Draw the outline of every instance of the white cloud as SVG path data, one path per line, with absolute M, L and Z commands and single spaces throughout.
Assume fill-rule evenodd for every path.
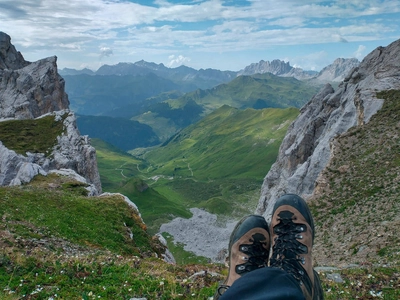
M 191 60 L 189 57 L 186 57 L 182 55 L 174 56 L 176 55 L 170 55 L 168 58 L 169 61 L 167 65 L 169 67 L 177 67 L 181 65 L 183 65 Z
M 400 7 L 391 0 L 372 1 L 350 0 L 327 1 L 319 0 L 249 0 L 247 6 L 240 6 L 236 0 L 191 0 L 181 1 L 155 0 L 149 5 L 142 5 L 130 0 L 74 0 L 64 1 L 60 10 L 60 0 L 0 0 L 0 10 L 1 30 L 12 36 L 12 41 L 24 55 L 32 55 L 36 58 L 42 58 L 44 53 L 62 58 L 64 53 L 71 61 L 73 53 L 84 64 L 84 59 L 89 60 L 97 56 L 102 45 L 107 45 L 108 49 L 100 50 L 101 57 L 107 56 L 117 60 L 117 53 L 112 54 L 112 49 L 118 49 L 118 54 L 125 55 L 124 60 L 130 60 L 132 54 L 139 55 L 155 53 L 165 56 L 170 53 L 186 53 L 193 57 L 191 53 L 219 53 L 259 49 L 266 49 L 283 45 L 328 44 L 335 42 L 363 43 L 369 41 L 381 41 L 389 35 L 396 37 L 399 33 L 395 12 L 400 12 Z M 172 64 L 187 63 L 191 60 L 184 60 L 180 63 L 178 56 L 171 60 Z M 391 18 L 379 14 L 392 14 Z
M 108 57 L 112 55 L 113 53 L 113 52 L 112 48 L 106 47 L 101 47 L 100 50 L 100 58 L 104 57 Z
M 364 51 L 365 53 L 366 47 L 363 45 L 359 45 L 357 50 L 354 53 L 354 57 L 358 59 L 358 60 L 362 60 L 364 58 L 365 54 Z
M 269 25 L 275 25 L 285 27 L 293 27 L 304 26 L 305 19 L 300 17 L 289 17 L 285 18 L 282 18 L 269 22 Z
M 332 37 L 335 42 L 337 42 L 348 43 L 348 42 L 342 35 L 338 34 L 333 34 Z
M 326 66 L 332 63 L 334 61 L 330 61 L 328 53 L 325 51 L 318 51 L 320 52 L 315 52 L 307 55 L 291 57 L 292 58 L 284 58 L 285 61 L 289 61 L 292 66 L 295 67 L 301 68 L 304 70 L 310 70 L 314 71 L 317 70 L 317 71 L 321 70 L 321 68 Z

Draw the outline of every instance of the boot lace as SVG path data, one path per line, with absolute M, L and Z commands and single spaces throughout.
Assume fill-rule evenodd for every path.
M 241 244 L 239 247 L 239 251 L 247 255 L 242 258 L 245 260 L 245 263 L 236 265 L 236 273 L 241 274 L 249 272 L 259 268 L 266 267 L 267 265 L 268 257 L 269 253 L 269 249 L 267 249 L 267 244 L 265 236 L 259 233 L 255 233 L 250 240 L 250 244 Z
M 270 266 L 280 268 L 293 275 L 298 281 L 303 283 L 311 295 L 312 288 L 312 284 L 310 279 L 303 266 L 305 263 L 305 259 L 298 255 L 308 253 L 308 247 L 298 241 L 298 239 L 302 239 L 302 232 L 305 232 L 307 229 L 306 225 L 293 223 L 293 213 L 289 211 L 283 211 L 278 214 L 279 223 L 273 228 L 274 232 L 277 236 L 272 250 L 272 256 L 270 260 Z

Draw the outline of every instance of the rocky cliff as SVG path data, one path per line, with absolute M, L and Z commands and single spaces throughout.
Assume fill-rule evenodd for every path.
M 362 126 L 369 122 L 370 118 L 382 107 L 383 101 L 376 96 L 377 92 L 392 89 L 400 89 L 400 39 L 385 47 L 379 47 L 365 57 L 358 67 L 352 69 L 336 91 L 328 84 L 302 108 L 299 116 L 291 125 L 280 147 L 278 158 L 266 176 L 264 180 L 258 206 L 256 211 L 269 219 L 274 203 L 279 196 L 285 193 L 295 193 L 307 198 L 313 194 L 318 176 L 325 169 L 332 154 L 332 139 L 345 133 L 351 128 L 357 125 Z
M 0 121 L 7 122 L 11 120 L 19 120 L 38 119 L 47 116 L 53 116 L 55 123 L 62 122 L 63 129 L 57 137 L 48 153 L 39 153 L 30 149 L 30 145 L 25 146 L 26 152 L 21 154 L 5 146 L 6 141 L 1 139 L 2 133 L 4 138 L 6 132 L 0 133 L 0 185 L 17 185 L 28 182 L 38 174 L 46 174 L 50 172 L 61 172 L 65 174 L 73 175 L 79 180 L 87 182 L 90 194 L 96 194 L 101 193 L 101 184 L 96 162 L 95 149 L 91 146 L 88 138 L 80 135 L 76 123 L 75 115 L 69 109 L 69 103 L 67 95 L 64 90 L 64 81 L 57 71 L 56 57 L 50 57 L 34 62 L 27 62 L 11 43 L 11 38 L 6 34 L 0 31 Z
M 347 59 L 341 58 L 337 58 L 333 63 L 327 66 L 321 70 L 315 78 L 316 80 L 324 82 L 339 82 L 343 81 L 345 77 L 351 70 L 359 65 L 359 61 L 355 58 Z

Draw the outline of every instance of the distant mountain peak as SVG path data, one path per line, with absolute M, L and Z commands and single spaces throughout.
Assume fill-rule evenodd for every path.
M 337 58 L 333 63 L 327 66 L 321 70 L 316 78 L 318 81 L 327 82 L 339 82 L 343 81 L 345 77 L 353 68 L 358 66 L 360 62 L 355 58 L 349 58 L 347 59 L 343 58 Z
M 355 58 L 351 58 L 347 59 L 343 58 L 337 58 L 333 63 L 327 66 L 319 72 L 309 71 L 304 71 L 303 69 L 291 66 L 289 62 L 285 62 L 278 59 L 275 59 L 271 61 L 267 61 L 261 60 L 257 63 L 253 63 L 238 72 L 238 75 L 249 75 L 271 73 L 274 75 L 286 77 L 293 77 L 299 80 L 304 80 L 311 79 L 321 83 L 334 82 L 341 82 L 350 70 L 359 65 L 359 61 Z
M 239 75 L 252 75 L 258 73 L 262 74 L 265 73 L 271 73 L 278 76 L 284 74 L 288 73 L 294 67 L 290 66 L 290 62 L 285 62 L 278 59 L 275 59 L 271 61 L 272 62 L 268 61 L 261 60 L 257 63 L 253 63 L 243 69 L 244 70 L 239 71 Z
M 299 80 L 309 79 L 316 75 L 316 72 L 305 71 L 300 68 L 296 68 L 290 65 L 290 63 L 277 59 L 270 61 L 272 62 L 268 61 L 261 60 L 257 63 L 253 63 L 246 67 L 242 70 L 238 72 L 238 75 L 250 75 L 259 74 L 270 73 L 277 76 L 289 77 L 293 77 Z

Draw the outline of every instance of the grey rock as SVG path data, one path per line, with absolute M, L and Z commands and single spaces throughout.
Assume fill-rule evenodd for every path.
M 360 65 L 350 71 L 336 91 L 328 84 L 302 108 L 298 117 L 290 126 L 280 147 L 277 159 L 264 179 L 260 197 L 256 212 L 265 216 L 267 220 L 270 220 L 274 203 L 283 193 L 295 193 L 307 199 L 314 193 L 318 191 L 318 185 L 323 186 L 323 178 L 319 178 L 319 174 L 328 164 L 331 157 L 331 147 L 334 147 L 333 140 L 336 136 L 346 133 L 351 127 L 367 123 L 370 119 L 382 106 L 383 100 L 377 98 L 376 93 L 383 90 L 394 89 L 400 89 L 400 59 L 400 39 L 386 47 L 379 47 L 364 58 Z
M 96 195 L 102 192 L 99 172 L 98 171 L 96 153 L 95 149 L 90 144 L 90 139 L 86 136 L 81 136 L 77 127 L 75 114 L 70 111 L 66 110 L 65 111 L 53 112 L 56 119 L 68 114 L 64 121 L 65 134 L 57 137 L 57 144 L 54 148 L 52 154 L 54 158 L 49 161 L 49 168 L 54 169 L 70 169 L 75 171 L 86 179 L 88 183 L 93 184 L 97 191 Z
M 167 263 L 176 264 L 176 261 L 173 255 L 169 250 L 170 249 L 166 248 L 166 250 L 164 254 L 162 254 L 163 260 L 167 262 Z M 167 247 L 167 241 L 165 239 L 162 235 L 158 233 L 156 236 L 161 243 L 166 247 Z
M 68 109 L 69 105 L 68 97 L 64 91 L 65 84 L 64 80 L 57 72 L 56 57 L 54 56 L 31 63 L 24 67 L 16 70 L 6 69 L 0 70 L 0 118 L 32 119 L 53 111 Z
M 29 62 L 26 62 L 23 57 L 21 53 L 15 49 L 15 47 L 11 44 L 11 40 L 10 36 L 5 33 L 0 31 L 0 70 L 5 69 L 11 69 L 13 70 L 22 68 L 29 64 Z
M 340 269 L 336 267 L 324 266 L 321 266 L 313 268 L 316 270 L 314 271 L 321 272 L 326 272 L 331 271 L 338 270 Z
M 327 274 L 327 276 L 326 276 L 328 280 L 334 281 L 336 283 L 343 283 L 344 281 L 339 273 L 330 273 L 332 274 Z
M 245 69 L 240 71 L 238 75 L 251 75 L 259 73 L 261 74 L 266 73 L 271 73 L 275 75 L 282 75 L 288 73 L 294 68 L 287 62 L 282 61 L 277 59 L 272 61 L 271 62 L 262 60 L 258 63 L 253 63 L 246 67 L 245 68 Z
M 243 75 L 250 75 L 259 74 L 270 73 L 277 76 L 288 77 L 293 77 L 299 80 L 304 80 L 312 78 L 316 75 L 317 72 L 304 71 L 301 69 L 290 66 L 290 63 L 276 59 L 270 62 L 262 60 L 257 63 L 253 63 L 241 70 L 237 74 L 238 76 Z
M 342 82 L 347 74 L 353 69 L 357 67 L 360 63 L 357 59 L 353 58 L 347 59 L 341 58 L 337 58 L 333 63 L 327 66 L 321 70 L 315 78 L 317 80 L 323 82 Z
M 215 262 L 224 262 L 225 257 L 219 257 L 218 253 L 228 248 L 229 238 L 237 222 L 232 220 L 226 222 L 218 221 L 217 216 L 197 208 L 190 209 L 193 215 L 190 219 L 176 218 L 170 222 L 161 226 L 160 233 L 166 232 L 172 235 L 174 239 L 174 243 L 180 243 L 184 244 L 184 250 L 191 252 L 198 256 L 204 256 Z

